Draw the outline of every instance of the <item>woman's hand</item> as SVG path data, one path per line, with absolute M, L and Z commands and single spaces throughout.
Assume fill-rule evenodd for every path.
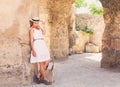
M 42 34 L 45 35 L 45 30 L 44 31 L 43 29 Z
M 32 51 L 32 54 L 35 58 L 36 56 L 36 52 L 34 51 Z
M 43 25 L 42 29 L 42 33 L 44 36 L 46 32 L 45 29 L 45 23 L 46 22 L 42 21 L 42 25 Z

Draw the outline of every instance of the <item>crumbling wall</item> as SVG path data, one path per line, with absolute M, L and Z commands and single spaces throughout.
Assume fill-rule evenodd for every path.
M 103 52 L 101 64 L 101 67 L 116 67 L 120 65 L 120 5 L 117 3 L 120 3 L 120 1 L 118 0 L 101 0 L 104 10 L 104 14 L 105 24 L 105 26 L 106 24 L 104 33 L 103 38 L 103 42 L 102 40 L 103 45 L 102 52 Z

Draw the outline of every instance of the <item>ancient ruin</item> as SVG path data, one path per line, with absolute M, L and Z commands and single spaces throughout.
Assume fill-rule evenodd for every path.
M 1 86 L 7 84 L 7 85 L 12 84 L 20 84 L 27 85 L 32 83 L 33 81 L 33 76 L 35 72 L 35 70 L 34 66 L 29 63 L 30 50 L 29 45 L 29 19 L 33 16 L 39 16 L 42 20 L 46 21 L 46 25 L 47 33 L 45 36 L 45 40 L 50 51 L 52 57 L 56 59 L 61 60 L 68 57 L 69 51 L 69 34 L 74 27 L 74 21 L 73 4 L 75 0 L 14 0 L 14 2 L 10 0 L 1 0 L 0 3 L 0 20 L 1 18 L 0 27 L 0 84 Z M 120 19 L 119 15 L 120 11 L 120 4 L 119 6 L 120 1 L 118 0 L 101 0 L 102 3 L 104 8 L 104 13 L 105 23 L 106 25 L 104 34 L 103 39 L 103 48 L 102 50 L 103 54 L 103 58 L 101 63 L 101 67 L 111 67 L 118 66 L 120 63 L 120 57 L 119 59 L 120 51 L 120 35 L 120 31 L 119 27 Z
M 74 0 L 24 0 L 18 0 L 14 1 L 6 0 L 4 1 L 0 1 L 0 15 L 1 13 L 0 20 L 1 18 L 0 27 L 0 38 L 1 36 L 0 43 L 0 78 L 0 85 L 11 84 L 31 84 L 33 81 L 33 76 L 35 72 L 35 69 L 33 64 L 32 66 L 29 62 L 30 53 L 29 42 L 29 19 L 33 16 L 39 16 L 42 21 L 43 19 L 46 23 L 47 34 L 44 36 L 48 47 L 49 48 L 51 53 L 51 57 L 60 59 L 65 58 L 67 58 L 68 54 L 69 47 L 68 30 L 72 23 L 72 5 L 74 2 Z
M 102 6 L 103 4 L 104 11 L 104 15 L 105 25 L 106 25 L 103 37 L 103 47 L 102 52 L 103 54 L 101 63 L 101 67 L 115 67 L 120 65 L 120 27 L 119 29 L 120 25 L 119 27 L 120 19 L 120 4 L 117 3 L 120 3 L 120 1 L 118 0 L 101 0 Z

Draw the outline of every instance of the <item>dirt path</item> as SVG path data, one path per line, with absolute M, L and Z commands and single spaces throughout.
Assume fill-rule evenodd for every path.
M 100 52 L 99 54 L 93 54 L 87 53 L 85 54 L 73 55 L 69 57 L 70 58 L 66 61 L 58 63 L 55 63 L 56 79 L 55 83 L 53 85 L 49 86 L 50 87 L 120 87 L 120 71 L 113 70 L 100 68 L 100 64 L 101 56 Z M 29 87 L 49 87 L 47 86 L 46 86 L 42 84 L 38 85 L 27 86 Z

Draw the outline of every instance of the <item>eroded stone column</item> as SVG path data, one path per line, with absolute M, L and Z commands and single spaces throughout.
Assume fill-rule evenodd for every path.
M 120 0 L 101 0 L 104 10 L 104 17 L 106 26 L 105 29 L 102 42 L 103 42 L 103 47 L 102 52 L 103 52 L 101 64 L 101 67 L 115 67 L 120 65 L 120 4 L 119 6 Z
M 69 51 L 69 38 L 68 31 L 68 27 L 70 23 L 69 21 L 69 24 L 67 20 L 71 18 L 69 18 L 70 16 L 71 15 L 72 15 L 71 11 L 73 2 L 75 1 L 73 0 L 51 0 L 49 1 L 49 5 L 51 20 L 50 22 L 51 26 L 51 31 L 50 29 L 51 34 L 50 43 L 51 53 L 52 57 L 58 59 L 63 60 L 61 59 L 67 58 Z
M 30 55 L 29 38 L 29 20 L 31 16 L 36 14 L 38 14 L 33 12 L 33 5 L 32 0 L 17 0 L 13 1 L 7 0 L 1 0 L 0 3 L 0 21 L 1 19 L 0 26 L 0 87 L 5 87 L 5 85 L 13 85 L 20 84 L 18 85 L 27 84 L 31 84 L 32 80 L 32 69 L 31 65 L 29 61 Z M 33 68 L 34 70 L 34 67 Z

